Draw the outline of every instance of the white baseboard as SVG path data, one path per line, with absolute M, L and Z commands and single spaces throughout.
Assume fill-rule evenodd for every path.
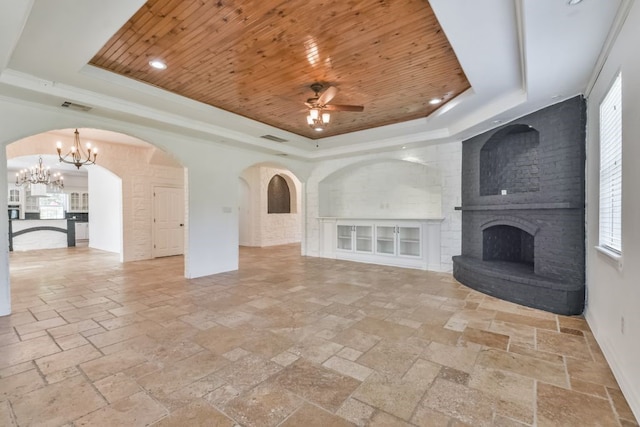
M 588 309 L 585 313 L 585 317 L 610 367 L 614 376 L 619 384 L 620 388 L 637 420 L 640 420 L 640 388 L 640 384 L 635 383 L 627 378 L 618 360 L 614 347 L 606 337 L 599 336 L 597 322 Z

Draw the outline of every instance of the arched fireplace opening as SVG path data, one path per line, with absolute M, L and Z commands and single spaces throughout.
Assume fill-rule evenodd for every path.
M 535 240 L 533 235 L 520 228 L 507 225 L 497 225 L 483 229 L 483 261 L 503 261 L 521 264 L 529 266 L 533 272 L 535 259 L 534 254 Z

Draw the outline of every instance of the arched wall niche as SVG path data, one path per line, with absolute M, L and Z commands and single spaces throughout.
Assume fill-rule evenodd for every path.
M 442 216 L 442 184 L 440 171 L 436 168 L 409 161 L 392 159 L 376 159 L 351 164 L 332 173 L 319 182 L 319 217 L 369 218 L 435 218 Z
M 539 131 L 530 126 L 522 124 L 518 124 L 506 127 L 495 133 L 482 147 L 480 153 L 480 196 L 535 192 L 540 190 L 539 159 L 538 149 L 540 140 Z
M 293 172 L 278 164 L 270 162 L 261 162 L 245 169 L 239 177 L 245 183 L 249 192 L 249 197 L 241 197 L 239 208 L 240 212 L 248 213 L 244 219 L 239 223 L 239 236 L 243 236 L 241 244 L 248 246 L 256 246 L 261 247 L 301 242 L 302 236 L 302 183 Z M 269 184 L 276 175 L 281 177 L 289 188 L 290 202 L 290 213 L 269 214 L 268 192 Z
M 279 174 L 274 174 L 267 185 L 267 196 L 268 214 L 287 214 L 291 213 L 291 190 L 285 178 Z

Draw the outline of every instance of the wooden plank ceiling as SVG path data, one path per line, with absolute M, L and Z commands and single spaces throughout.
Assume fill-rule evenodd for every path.
M 341 134 L 425 117 L 442 105 L 429 105 L 429 99 L 440 98 L 446 102 L 471 87 L 428 2 L 424 0 L 331 0 L 324 1 L 292 0 L 149 0 L 109 41 L 90 61 L 92 65 L 151 84 L 181 95 L 312 139 Z M 340 90 L 330 104 L 364 105 L 364 112 L 332 112 L 330 125 L 322 132 L 316 132 L 307 125 L 305 101 L 314 95 L 309 86 L 316 81 Z M 149 67 L 149 60 L 160 59 L 169 67 L 163 71 Z

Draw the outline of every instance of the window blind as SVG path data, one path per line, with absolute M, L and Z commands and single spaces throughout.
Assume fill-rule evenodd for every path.
M 621 75 L 619 73 L 600 106 L 600 199 L 599 236 L 600 246 L 621 255 L 622 247 L 621 243 L 622 227 L 621 219 L 622 211 L 622 136 Z

